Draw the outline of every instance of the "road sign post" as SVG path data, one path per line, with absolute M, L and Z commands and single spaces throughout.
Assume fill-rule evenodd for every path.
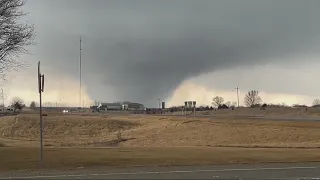
M 185 105 L 184 107 L 185 113 L 185 117 L 187 121 L 187 107 L 188 103 L 189 102 L 185 101 Z
M 43 167 L 43 129 L 42 112 L 42 92 L 44 92 L 44 76 L 40 71 L 40 60 L 38 63 L 38 84 L 39 100 L 39 107 L 40 109 L 39 113 L 40 117 L 40 167 Z

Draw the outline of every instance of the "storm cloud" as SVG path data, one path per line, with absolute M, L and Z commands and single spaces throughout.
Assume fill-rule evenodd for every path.
M 157 1 L 141 0 L 44 0 L 30 0 L 25 8 L 30 14 L 27 20 L 35 24 L 38 32 L 36 47 L 33 47 L 32 52 L 37 59 L 41 59 L 50 69 L 52 74 L 62 74 L 76 79 L 78 77 L 79 37 L 83 36 L 83 80 L 92 99 L 117 100 L 128 100 L 141 102 L 153 106 L 157 97 L 170 97 L 175 89 L 185 80 L 202 74 L 240 66 L 247 67 L 266 64 L 274 64 L 279 63 L 279 58 L 296 54 L 315 53 L 319 50 L 320 30 L 320 1 L 312 1 L 284 0 L 279 1 L 245 0 L 236 1 L 216 0 L 161 0 Z

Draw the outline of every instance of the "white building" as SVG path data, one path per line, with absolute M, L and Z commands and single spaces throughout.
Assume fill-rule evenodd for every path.
M 117 102 L 115 103 L 100 103 L 97 107 L 97 109 L 102 110 L 144 110 L 145 108 L 143 104 L 137 103 L 125 102 L 123 103 Z

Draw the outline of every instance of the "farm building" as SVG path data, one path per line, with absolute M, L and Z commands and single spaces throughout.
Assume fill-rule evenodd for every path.
M 126 102 L 122 103 L 120 102 L 117 102 L 113 103 L 100 103 L 97 107 L 97 109 L 102 110 L 106 110 L 104 109 L 111 110 L 131 110 L 129 111 L 134 110 L 143 110 L 145 109 L 143 104 L 138 103 Z
M 123 104 L 124 108 L 124 109 L 129 110 L 144 110 L 144 105 L 139 103 L 126 103 L 128 104 Z
M 111 110 L 122 110 L 122 105 L 119 103 L 100 103 L 97 108 L 100 110 L 106 110 L 104 109 Z
M 303 105 L 295 104 L 291 107 L 296 108 L 307 108 L 309 106 Z

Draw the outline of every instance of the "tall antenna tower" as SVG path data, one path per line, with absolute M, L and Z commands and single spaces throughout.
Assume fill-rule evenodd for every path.
M 81 63 L 82 63 L 81 57 L 82 53 L 82 37 L 80 37 L 80 55 L 79 64 L 80 78 L 80 82 L 79 97 L 79 107 L 82 107 L 81 103 L 82 103 L 81 99 L 81 95 L 82 81 L 82 74 L 81 70 L 82 72 L 82 67 Z
M 239 108 L 239 87 L 234 88 L 237 90 L 237 104 Z

